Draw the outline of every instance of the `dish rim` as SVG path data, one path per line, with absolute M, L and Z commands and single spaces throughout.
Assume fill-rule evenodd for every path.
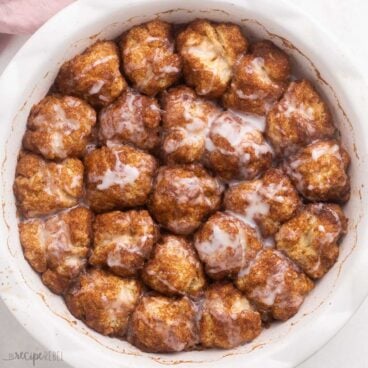
M 84 1 L 80 1 L 72 4 L 59 13 L 49 21 L 27 41 L 15 56 L 4 71 L 0 79 L 0 101 L 6 101 L 10 98 L 5 94 L 8 86 L 6 86 L 8 79 L 14 79 L 14 73 L 18 73 L 22 74 L 22 58 L 29 53 L 34 52 L 36 43 L 42 44 L 42 40 L 49 40 L 49 32 L 59 30 L 61 26 L 67 17 L 74 17 L 90 6 Z M 368 291 L 368 282 L 365 282 L 364 288 L 354 295 L 354 306 L 349 312 L 344 314 L 333 326 L 328 329 L 322 331 L 318 331 L 318 336 L 309 335 L 311 337 L 311 344 L 307 347 L 300 349 L 298 354 L 294 353 L 291 355 L 299 355 L 291 362 L 282 361 L 282 367 L 293 366 L 303 360 L 319 347 L 325 344 L 348 320 L 363 301 Z M 344 56 L 338 62 L 346 64 L 355 76 L 354 81 L 349 81 L 354 84 L 354 89 L 356 92 L 365 85 L 364 77 L 361 76 L 354 64 L 346 54 L 320 25 L 315 24 L 311 18 L 302 11 L 298 9 L 288 1 L 283 0 L 276 4 L 271 5 L 277 9 L 288 7 L 287 10 L 291 14 L 301 16 L 312 29 L 322 31 L 323 37 L 320 38 L 321 46 L 326 42 L 332 44 L 337 51 L 333 51 Z M 3 299 L 11 312 L 34 337 L 46 346 L 50 345 L 47 336 L 37 331 L 37 324 L 34 320 L 30 324 L 29 316 L 13 311 L 19 301 L 5 297 Z M 335 290 L 334 300 L 338 306 L 337 311 L 347 302 L 344 295 L 340 295 L 342 290 L 353 286 L 358 280 L 361 283 L 358 273 L 351 273 L 350 277 L 346 276 L 344 280 L 346 286 Z M 250 6 L 251 1 L 233 0 L 207 0 L 203 3 L 221 4 L 238 7 Z M 112 0 L 91 0 L 89 4 L 101 7 L 101 9 L 109 9 L 114 6 L 125 7 L 128 5 L 117 4 Z M 0 260 L 0 267 L 10 266 L 15 267 L 16 265 L 9 260 L 9 253 L 5 259 Z M 0 147 L 2 147 L 6 137 L 9 132 L 11 127 L 6 127 L 0 137 Z M 129 4 L 142 5 L 150 3 L 150 0 L 132 0 Z M 262 362 L 262 367 L 276 367 L 275 360 L 271 359 L 270 361 Z M 0 155 L 1 169 L 6 165 L 6 159 L 1 150 Z M 79 364 L 72 353 L 73 359 L 65 359 L 68 363 L 76 366 Z M 0 225 L 1 233 L 6 234 L 7 232 L 6 225 L 1 221 Z M 360 264 L 364 264 L 368 259 L 368 250 L 364 257 L 360 257 Z M 52 47 L 45 54 L 40 56 L 44 59 L 52 54 Z M 271 4 L 272 0 L 262 0 L 260 1 L 264 6 Z M 363 126 L 361 128 L 364 132 L 364 136 L 368 138 L 368 128 Z M 365 108 L 354 106 L 353 110 L 363 112 Z M 365 216 L 361 224 L 368 223 L 368 216 Z M 2 121 L 8 121 L 6 112 L 4 117 L 0 116 Z M 170 0 L 162 0 L 160 4 L 169 4 Z M 196 0 L 187 0 L 186 3 L 194 3 Z M 1 187 L 0 193 L 7 193 Z M 171 0 L 172 8 L 177 8 Z M 363 235 L 367 240 L 367 230 Z M 340 76 L 335 76 L 338 79 L 345 80 Z M 367 157 L 361 157 L 362 162 Z M 74 33 L 72 31 L 68 31 L 70 35 Z M 9 111 L 16 111 L 10 107 Z M 189 367 L 195 365 L 188 363 Z M 17 105 L 14 100 L 13 105 Z M 3 249 L 0 254 L 4 254 Z M 362 172 L 363 177 L 366 174 Z M 301 354 L 300 350 L 304 350 Z M 300 32 L 300 25 L 298 29 Z M 341 304 L 337 302 L 340 300 Z

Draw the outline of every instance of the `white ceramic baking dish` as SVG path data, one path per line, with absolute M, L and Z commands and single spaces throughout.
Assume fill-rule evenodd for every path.
M 352 315 L 368 292 L 368 212 L 364 208 L 368 203 L 367 187 L 364 183 L 368 175 L 367 144 L 368 140 L 367 103 L 363 92 L 366 88 L 361 75 L 344 53 L 322 28 L 286 0 L 187 0 L 183 1 L 159 0 L 135 0 L 125 1 L 103 0 L 82 0 L 73 4 L 53 18 L 32 37 L 16 55 L 0 79 L 0 196 L 2 204 L 0 218 L 0 289 L 3 300 L 25 328 L 49 350 L 62 351 L 64 360 L 77 368 L 110 367 L 157 367 L 174 364 L 187 367 L 221 367 L 225 366 L 274 368 L 295 366 L 331 338 Z M 71 316 L 61 298 L 49 292 L 24 259 L 18 236 L 16 212 L 12 188 L 17 157 L 30 108 L 45 95 L 53 81 L 61 64 L 98 39 L 112 39 L 133 25 L 147 21 L 157 17 L 173 22 L 186 22 L 198 17 L 234 22 L 244 27 L 246 34 L 269 38 L 289 53 L 299 68 L 298 72 L 312 80 L 333 108 L 334 119 L 342 134 L 344 143 L 352 158 L 350 173 L 352 181 L 352 197 L 345 210 L 350 220 L 349 231 L 342 244 L 339 261 L 309 296 L 297 315 L 285 323 L 277 323 L 264 331 L 253 343 L 231 350 L 213 350 L 189 352 L 170 355 L 145 354 L 123 341 L 105 337 L 94 332 Z

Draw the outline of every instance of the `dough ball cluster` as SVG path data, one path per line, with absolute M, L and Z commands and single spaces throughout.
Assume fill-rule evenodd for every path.
M 189 234 L 194 232 L 201 224 L 205 217 L 219 208 L 221 201 L 221 195 L 224 189 L 220 182 L 212 176 L 200 165 L 187 165 L 185 166 L 163 166 L 159 169 L 157 174 L 148 206 L 155 219 L 165 228 L 177 234 Z
M 164 235 L 157 244 L 151 259 L 146 264 L 142 274 L 142 278 L 146 285 L 159 292 L 165 295 L 189 295 L 196 296 L 202 291 L 206 284 L 201 262 L 200 262 L 191 242 L 182 237 L 171 235 Z
M 115 102 L 101 110 L 99 117 L 100 126 L 99 131 L 99 136 L 102 142 L 113 142 L 130 144 L 142 149 L 148 150 L 152 150 L 157 147 L 160 141 L 159 130 L 161 115 L 160 108 L 157 99 L 140 94 L 132 89 L 126 89 Z
M 180 57 L 175 51 L 175 47 L 172 35 L 172 26 L 165 22 L 157 20 L 131 28 L 122 38 L 120 46 L 124 72 L 137 90 L 150 96 L 153 96 L 162 91 L 177 81 L 181 74 L 182 62 Z
M 19 217 L 19 232 L 25 258 L 50 290 L 62 297 L 73 316 L 103 335 L 125 339 L 143 351 L 155 353 L 168 353 L 207 348 L 231 349 L 256 339 L 264 326 L 276 320 L 285 321 L 296 314 L 316 281 L 324 276 L 338 260 L 340 240 L 348 229 L 342 206 L 350 197 L 349 156 L 339 138 L 328 104 L 313 83 L 294 74 L 288 54 L 269 40 L 250 42 L 238 25 L 201 19 L 178 26 L 157 19 L 126 30 L 117 40 L 99 41 L 63 64 L 49 93 L 30 110 L 15 175 L 14 189 Z
M 24 251 L 25 257 L 33 268 L 38 272 L 42 274 L 42 280 L 52 291 L 58 294 L 62 294 L 86 267 L 91 241 L 91 230 L 93 215 L 91 211 L 83 207 L 75 207 L 75 208 L 62 211 L 45 219 L 37 218 L 32 218 L 21 223 L 19 227 L 20 238 Z
M 232 77 L 232 69 L 238 57 L 247 50 L 248 42 L 237 25 L 226 23 L 221 23 L 217 24 L 206 20 L 197 20 L 188 25 L 178 36 L 177 41 L 177 47 L 183 61 L 183 69 L 185 80 L 188 85 L 193 87 L 198 95 L 214 98 L 220 97 L 225 91 Z
M 143 268 L 144 263 L 149 257 L 153 247 L 158 239 L 159 233 L 157 226 L 153 221 L 147 210 L 131 210 L 126 212 L 114 211 L 97 215 L 93 224 L 94 236 L 94 246 L 89 261 L 92 266 L 104 266 L 117 275 L 125 277 L 134 276 Z
M 65 208 L 76 206 L 83 193 L 83 182 L 84 168 L 83 164 L 80 160 L 72 158 L 67 158 L 60 162 L 56 162 L 48 161 L 39 156 L 32 153 L 22 153 L 20 155 L 16 170 L 14 186 L 14 192 L 18 200 L 18 207 L 23 216 L 27 218 L 35 216 L 49 215 Z
M 24 136 L 23 143 L 24 147 L 29 150 L 42 155 L 45 159 L 64 159 L 67 157 L 80 157 L 84 155 L 93 129 L 96 123 L 96 113 L 94 109 L 81 99 L 70 96 L 60 96 L 56 95 L 46 97 L 33 107 L 30 113 L 27 124 L 27 130 Z
M 142 286 L 138 280 L 118 277 L 100 269 L 95 268 L 87 271 L 81 275 L 77 282 L 68 291 L 65 296 L 65 300 L 68 307 L 72 314 L 77 318 L 82 320 L 90 327 L 102 334 L 112 336 L 125 336 L 127 331 L 130 317 L 138 302 L 142 291 Z
M 147 153 L 127 145 L 114 145 L 110 146 L 104 146 L 94 150 L 87 154 L 84 161 L 87 173 L 86 178 L 86 198 L 90 205 L 95 211 L 100 212 L 116 208 L 130 208 L 143 205 L 147 200 L 152 189 L 152 182 L 157 167 L 157 163 L 154 157 Z
M 118 48 L 114 42 L 110 41 L 99 41 L 91 46 L 81 54 L 76 56 L 62 65 L 55 82 L 56 87 L 59 92 L 64 95 L 72 95 L 77 96 L 85 100 L 91 105 L 97 107 L 107 106 L 116 99 L 127 86 L 126 81 L 120 72 L 120 61 Z
M 234 67 L 234 75 L 230 87 L 223 96 L 223 102 L 226 107 L 238 109 L 238 110 L 259 115 L 265 115 L 269 109 L 282 95 L 286 88 L 290 74 L 291 69 L 288 57 L 284 52 L 269 41 L 261 41 L 253 44 L 250 53 L 241 56 L 237 61 Z
M 257 225 L 262 235 L 266 238 L 275 234 L 279 229 L 282 223 L 292 218 L 301 204 L 301 200 L 289 177 L 278 169 L 270 169 L 265 172 L 262 178 L 238 183 L 231 185 L 225 195 L 224 202 L 226 210 L 246 220 L 246 222 Z
M 252 227 L 234 216 L 223 212 L 217 212 L 207 220 L 201 228 L 196 234 L 194 243 L 200 258 L 204 264 L 208 276 L 214 279 L 222 279 L 228 276 L 235 276 L 250 263 L 262 247 L 261 243 Z

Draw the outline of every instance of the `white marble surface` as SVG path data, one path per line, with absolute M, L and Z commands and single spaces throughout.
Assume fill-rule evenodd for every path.
M 368 81 L 368 70 L 365 65 L 368 58 L 368 44 L 366 40 L 368 32 L 367 16 L 368 12 L 368 0 L 293 0 L 292 2 L 314 17 L 317 22 L 323 24 L 326 30 L 354 56 L 356 63 L 364 73 Z M 358 311 L 336 336 L 332 339 L 322 348 L 312 356 L 297 367 L 299 368 L 364 368 L 368 366 L 365 355 L 368 338 L 368 298 Z M 0 300 L 0 368 L 24 368 L 33 366 L 32 361 L 19 360 L 7 361 L 9 354 L 17 352 L 40 352 L 46 350 L 29 335 L 15 319 Z M 28 36 L 13 37 L 0 34 L 0 73 L 22 44 L 27 40 Z M 40 368 L 71 368 L 62 362 L 37 361 L 36 366 Z

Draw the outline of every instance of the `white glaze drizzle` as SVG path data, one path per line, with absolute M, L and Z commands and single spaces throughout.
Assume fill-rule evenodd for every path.
M 99 176 L 95 175 L 89 175 L 89 181 L 94 183 L 101 182 L 95 187 L 99 190 L 106 190 L 115 185 L 117 185 L 123 188 L 127 185 L 131 185 L 136 181 L 139 176 L 139 170 L 137 167 L 122 163 L 120 159 L 118 150 L 113 150 L 112 152 L 115 157 L 115 164 L 112 169 L 108 168 L 103 175 Z
M 243 227 L 238 223 L 236 217 L 232 223 L 232 228 L 236 228 L 236 234 L 231 234 L 226 231 L 220 226 L 221 222 L 220 221 L 231 221 L 231 214 L 225 214 L 222 219 L 218 219 L 219 223 L 211 223 L 212 231 L 211 237 L 203 241 L 195 240 L 195 246 L 202 261 L 206 264 L 207 268 L 210 272 L 218 272 L 235 268 L 243 268 L 245 264 L 245 254 L 247 250 L 247 235 Z

